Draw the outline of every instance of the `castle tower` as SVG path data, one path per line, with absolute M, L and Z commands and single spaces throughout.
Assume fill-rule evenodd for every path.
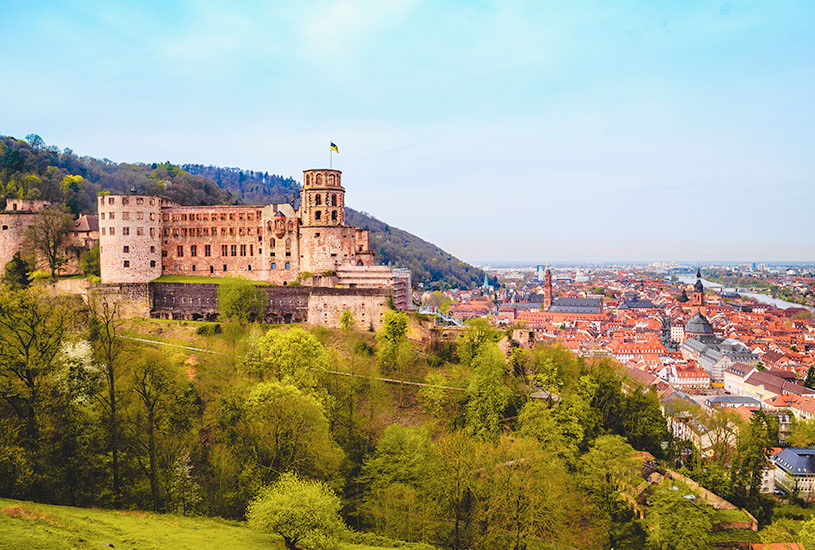
M 304 185 L 301 193 L 300 214 L 301 227 L 319 227 L 344 226 L 345 218 L 345 210 L 344 203 L 345 191 L 341 183 L 341 174 L 340 170 L 324 169 L 304 170 Z
M 690 301 L 691 311 L 691 315 L 699 313 L 706 315 L 707 311 L 705 303 L 704 291 L 704 287 L 701 281 L 701 273 L 699 268 L 696 275 L 697 280 L 694 286 L 694 291 Z
M 552 294 L 552 278 L 550 269 L 547 261 L 544 278 L 544 300 L 543 307 L 544 311 L 548 311 L 552 304 L 553 297 Z
M 99 195 L 100 261 L 102 283 L 135 283 L 148 282 L 157 278 L 162 274 L 161 217 L 161 201 L 159 197 L 143 195 Z

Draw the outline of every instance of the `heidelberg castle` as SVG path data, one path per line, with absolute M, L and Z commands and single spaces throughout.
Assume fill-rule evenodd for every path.
M 299 205 L 296 210 L 289 203 L 254 206 L 250 205 L 182 206 L 156 196 L 132 194 L 100 194 L 98 198 L 98 217 L 82 216 L 97 222 L 100 251 L 101 281 L 103 285 L 151 283 L 163 275 L 178 275 L 208 277 L 240 276 L 251 280 L 283 286 L 301 283 L 314 287 L 329 287 L 333 289 L 380 289 L 389 291 L 398 309 L 409 309 L 411 302 L 410 272 L 374 265 L 374 254 L 369 248 L 369 230 L 345 225 L 345 194 L 339 169 L 305 170 Z M 26 219 L 31 218 L 39 208 L 26 209 Z M 8 217 L 22 218 L 23 212 L 7 212 Z

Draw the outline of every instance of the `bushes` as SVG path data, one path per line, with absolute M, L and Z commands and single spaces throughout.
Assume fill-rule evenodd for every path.
M 200 336 L 210 336 L 222 333 L 222 329 L 220 323 L 215 323 L 213 324 L 205 324 L 198 327 L 196 334 Z

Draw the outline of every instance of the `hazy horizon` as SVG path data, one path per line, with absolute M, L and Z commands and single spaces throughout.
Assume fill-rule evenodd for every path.
M 470 262 L 493 256 L 515 263 L 535 256 L 556 261 L 662 261 L 674 257 L 696 258 L 695 262 L 805 262 L 815 260 L 810 208 L 815 202 L 815 137 L 815 64 L 815 5 L 805 2 L 750 6 L 734 3 L 513 3 L 440 4 L 408 0 L 383 3 L 340 0 L 291 4 L 242 3 L 232 8 L 181 2 L 153 2 L 123 6 L 91 1 L 52 6 L 18 3 L 4 5 L 0 30 L 16 51 L 0 59 L 0 71 L 8 85 L 0 89 L 0 132 L 21 138 L 30 132 L 79 154 L 125 162 L 199 163 L 266 171 L 302 180 L 302 169 L 327 166 L 330 140 L 340 147 L 333 166 L 343 171 L 349 206 L 411 232 Z

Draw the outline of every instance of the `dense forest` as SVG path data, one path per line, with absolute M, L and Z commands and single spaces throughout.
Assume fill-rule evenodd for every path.
M 0 497 L 76 506 L 149 510 L 247 520 L 250 527 L 282 536 L 288 548 L 328 549 L 340 541 L 382 547 L 500 550 L 633 549 L 673 550 L 712 549 L 714 542 L 815 539 L 815 521 L 801 522 L 812 514 L 801 506 L 779 505 L 758 491 L 770 447 L 777 443 L 777 427 L 760 414 L 739 428 L 738 414 L 724 409 L 701 419 L 723 433 L 708 461 L 689 442 L 672 439 L 656 390 L 639 386 L 610 358 L 581 358 L 554 344 L 521 349 L 482 319 L 473 321 L 454 341 L 423 345 L 407 338 L 425 320 L 390 310 L 379 332 L 355 330 L 351 313 L 342 315 L 343 329 L 267 326 L 249 321 L 244 304 L 257 289 L 248 282 L 232 281 L 219 290 L 221 324 L 118 319 L 116 305 L 93 293 L 84 301 L 17 286 L 0 287 Z M 715 528 L 746 517 L 742 510 L 717 510 L 706 504 L 693 484 L 676 472 L 658 484 L 647 480 L 671 467 L 755 514 L 763 531 Z M 290 519 L 309 518 L 308 530 L 296 532 Z M 807 422 L 794 436 L 810 438 L 815 422 Z
M 31 134 L 24 140 L 0 135 L 0 210 L 4 207 L 7 198 L 41 199 L 64 205 L 74 215 L 96 213 L 96 194 L 102 191 L 122 193 L 131 191 L 161 196 L 185 205 L 291 202 L 298 196 L 300 186 L 293 178 L 241 169 L 196 165 L 175 166 L 169 162 L 147 164 L 137 163 L 118 163 L 108 160 L 76 155 L 71 149 L 48 145 L 38 136 Z M 414 283 L 430 288 L 471 287 L 483 282 L 483 272 L 461 261 L 435 246 L 405 231 L 390 227 L 372 216 L 348 208 L 347 223 L 371 229 L 371 248 L 376 251 L 377 262 L 387 265 L 410 268 Z

